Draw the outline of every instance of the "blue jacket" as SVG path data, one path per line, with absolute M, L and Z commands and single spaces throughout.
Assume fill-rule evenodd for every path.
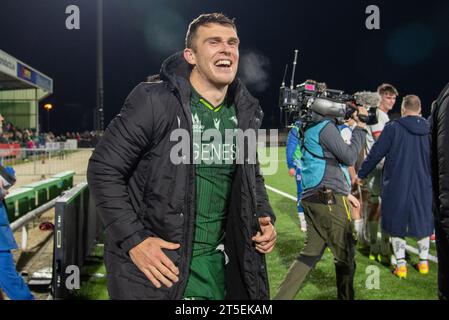
M 287 164 L 289 169 L 295 168 L 300 168 L 300 160 L 302 155 L 301 150 L 299 135 L 299 131 L 301 123 L 300 121 L 296 121 L 293 127 L 289 132 L 287 139 L 286 154 Z
M 0 199 L 0 251 L 7 251 L 17 249 L 17 244 L 14 238 L 12 230 L 11 230 L 8 218 L 6 206 L 3 200 L 4 199 Z M 5 168 L 10 174 L 15 175 L 14 169 L 10 167 Z
M 373 146 L 371 150 L 358 173 L 359 178 L 366 178 L 384 156 L 385 160 L 382 177 L 381 205 L 382 223 L 382 228 L 392 236 L 399 237 L 411 236 L 421 238 L 431 235 L 433 231 L 432 206 L 432 188 L 429 139 L 430 127 L 426 119 L 416 116 L 408 116 L 389 122 L 385 127 L 379 139 Z
M 4 202 L 1 202 L 0 205 L 0 251 L 8 251 L 10 250 L 17 249 L 17 244 L 14 238 L 13 233 L 10 227 L 8 219 L 7 214 L 6 208 Z
M 356 142 L 354 147 L 346 144 L 340 134 L 338 127 L 330 120 L 326 119 L 319 122 L 309 125 L 305 132 L 303 151 L 303 156 L 301 160 L 303 196 L 307 197 L 316 191 L 320 187 L 325 186 L 333 190 L 338 193 L 345 194 L 349 194 L 350 182 L 348 167 L 351 164 L 346 163 L 338 154 L 340 152 L 348 155 L 350 147 L 355 150 L 358 144 Z M 352 151 L 354 163 L 359 151 Z

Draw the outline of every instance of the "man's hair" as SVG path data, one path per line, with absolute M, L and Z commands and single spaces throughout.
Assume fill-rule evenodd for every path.
M 387 94 L 391 95 L 395 95 L 397 96 L 399 95 L 397 90 L 393 85 L 386 83 L 382 84 L 377 88 L 377 90 L 378 94 L 381 95 Z
M 185 44 L 186 48 L 195 49 L 193 44 L 198 28 L 205 25 L 213 23 L 217 24 L 230 26 L 236 30 L 236 26 L 233 19 L 230 18 L 221 13 L 211 13 L 209 14 L 202 14 L 190 23 L 188 28 L 185 40 Z
M 421 102 L 419 97 L 415 95 L 408 95 L 404 97 L 402 103 L 402 107 L 406 110 L 408 110 L 414 112 L 419 112 L 421 108 Z

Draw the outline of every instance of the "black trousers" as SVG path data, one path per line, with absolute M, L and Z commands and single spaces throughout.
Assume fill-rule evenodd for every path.
M 441 221 L 435 220 L 435 226 L 436 246 L 438 258 L 438 295 L 441 300 L 449 300 L 449 226 L 443 225 Z

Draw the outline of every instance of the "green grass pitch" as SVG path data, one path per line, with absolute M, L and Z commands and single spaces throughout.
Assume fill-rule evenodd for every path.
M 431 262 L 429 275 L 421 275 L 409 265 L 408 279 L 400 280 L 393 275 L 390 267 L 369 260 L 367 256 L 357 250 L 356 257 L 357 268 L 355 278 L 355 299 L 372 300 L 396 300 L 437 299 L 437 265 Z M 269 276 L 271 296 L 275 295 L 291 264 L 298 255 L 304 243 L 304 235 L 300 230 L 296 210 L 296 202 L 273 192 L 268 191 L 272 206 L 277 216 L 276 227 L 278 234 L 278 240 L 274 251 L 267 256 L 268 272 Z M 295 298 L 299 300 L 324 300 L 335 299 L 337 295 L 336 291 L 335 274 L 332 254 L 326 250 L 322 259 L 311 273 Z M 278 168 L 274 175 L 265 175 L 266 184 L 296 197 L 296 182 L 288 174 L 285 159 L 285 148 L 270 148 L 269 151 L 277 162 Z M 88 276 L 75 296 L 80 299 L 108 299 L 105 278 L 97 278 Z M 374 266 L 379 272 L 379 289 L 371 288 L 366 285 L 368 278 L 372 273 L 370 266 Z M 105 273 L 104 267 L 101 263 L 91 264 L 86 268 L 87 274 Z M 266 150 L 261 150 L 259 155 L 264 172 L 263 161 L 267 159 L 265 154 Z M 416 241 L 411 240 L 407 243 L 416 247 Z M 411 262 L 417 261 L 417 257 L 411 254 Z M 430 252 L 435 255 L 434 243 Z
M 357 268 L 354 282 L 356 299 L 373 300 L 384 300 L 437 299 L 437 265 L 431 262 L 429 275 L 420 275 L 409 262 L 407 279 L 400 280 L 394 276 L 390 267 L 369 260 L 367 256 L 357 250 L 356 257 Z M 274 192 L 268 191 L 270 202 L 277 216 L 276 227 L 278 234 L 278 239 L 275 250 L 267 258 L 271 294 L 272 298 L 277 292 L 279 286 L 286 274 L 291 263 L 295 260 L 304 244 L 304 235 L 300 230 L 295 201 L 286 198 Z M 335 299 L 337 295 L 335 273 L 332 255 L 327 249 L 322 259 L 317 265 L 303 285 L 295 299 L 308 300 L 318 300 Z M 272 148 L 267 152 L 273 160 L 277 154 L 278 162 L 277 174 L 265 176 L 265 184 L 296 197 L 296 181 L 289 176 L 286 161 L 285 148 Z M 379 273 L 379 289 L 367 288 L 366 281 L 370 282 L 368 278 L 372 273 L 370 266 L 378 267 Z M 268 158 L 263 154 L 265 150 L 261 150 L 260 157 L 261 162 Z M 411 239 L 406 242 L 416 248 L 416 241 Z M 418 261 L 418 256 L 411 255 L 411 263 Z M 435 245 L 431 244 L 431 254 L 435 255 Z

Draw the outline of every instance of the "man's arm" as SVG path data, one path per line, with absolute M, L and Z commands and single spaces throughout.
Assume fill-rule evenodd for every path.
M 436 126 L 436 135 L 432 138 L 436 139 L 435 143 L 437 147 L 436 154 L 436 163 L 438 167 L 438 176 L 435 177 L 438 181 L 436 192 L 439 198 L 439 219 L 443 226 L 446 232 L 449 232 L 449 148 L 447 143 L 449 136 L 449 97 L 447 97 L 440 105 L 436 112 L 437 112 L 435 122 L 432 124 Z M 448 86 L 445 88 L 449 88 L 449 84 Z
M 350 166 L 354 165 L 358 157 L 360 151 L 363 146 L 366 134 L 365 130 L 359 127 L 355 127 L 352 134 L 351 143 L 348 145 L 342 138 L 338 129 L 333 123 L 328 123 L 323 129 L 320 134 L 320 142 L 324 146 L 335 156 L 337 160 L 345 165 Z
M 270 204 L 264 181 L 263 175 L 261 174 L 259 161 L 257 159 L 257 163 L 255 165 L 255 170 L 256 192 L 256 202 L 257 204 L 256 213 L 258 217 L 268 216 L 271 218 L 271 222 L 274 224 L 276 218 L 272 208 Z
M 299 142 L 298 135 L 298 131 L 294 126 L 289 132 L 287 139 L 286 150 L 286 154 L 288 169 L 295 169 L 294 160 L 294 154 L 297 146 Z
M 151 231 L 145 229 L 131 204 L 130 196 L 128 192 L 127 183 L 142 155 L 151 142 L 153 126 L 152 111 L 145 91 L 145 87 L 141 84 L 134 89 L 126 99 L 124 106 L 120 113 L 109 125 L 89 161 L 87 176 L 90 191 L 95 201 L 96 207 L 99 212 L 104 224 L 106 233 L 125 253 L 132 248 L 151 235 Z
M 355 170 L 354 166 L 350 166 L 348 169 L 348 170 L 350 177 L 351 182 L 351 186 L 354 186 L 355 182 L 356 184 L 357 174 Z
M 134 89 L 128 97 L 120 114 L 111 122 L 89 161 L 88 174 L 89 186 L 98 210 L 103 221 L 108 238 L 116 243 L 119 248 L 129 255 L 131 260 L 148 279 L 159 289 L 163 283 L 166 287 L 171 287 L 173 283 L 178 281 L 179 270 L 161 249 L 177 250 L 181 246 L 153 236 L 152 231 L 145 228 L 132 205 L 127 185 L 128 181 L 144 153 L 151 148 L 151 144 L 160 138 L 156 133 L 162 131 L 156 129 L 162 123 L 155 121 L 152 106 L 144 83 Z
M 274 248 L 277 238 L 277 234 L 274 225 L 276 217 L 271 207 L 264 183 L 264 179 L 260 171 L 259 161 L 257 160 L 255 167 L 256 195 L 256 202 L 257 206 L 256 210 L 256 214 L 258 218 L 260 230 L 252 238 L 256 245 L 256 250 L 264 254 L 270 253 Z
M 358 173 L 358 178 L 365 179 L 368 175 L 385 156 L 390 150 L 392 144 L 394 127 L 391 125 L 387 125 L 380 136 L 378 141 L 374 144 L 362 165 Z

